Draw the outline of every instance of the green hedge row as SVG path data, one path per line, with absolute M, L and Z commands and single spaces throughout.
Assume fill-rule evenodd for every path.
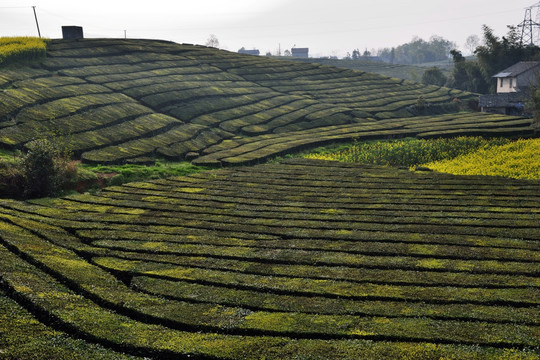
M 385 267 L 384 266 L 364 269 L 341 265 L 333 266 L 324 265 L 288 264 L 279 263 L 277 258 L 275 264 L 268 264 L 259 258 L 244 256 L 204 256 L 204 240 L 199 240 L 200 254 L 194 253 L 192 244 L 190 251 L 180 252 L 167 252 L 167 245 L 160 242 L 140 242 L 141 248 L 137 249 L 122 245 L 126 242 L 109 247 L 100 247 L 98 242 L 93 242 L 96 246 L 90 253 L 98 255 L 103 253 L 126 260 L 151 262 L 159 264 L 169 264 L 169 266 L 191 267 L 218 272 L 241 272 L 261 276 L 291 277 L 309 279 L 314 281 L 321 280 L 340 281 L 349 282 L 352 287 L 354 283 L 367 283 L 375 285 L 383 285 L 441 287 L 447 287 L 446 291 L 456 287 L 473 288 L 490 287 L 503 289 L 507 287 L 524 288 L 537 285 L 535 280 L 531 276 L 517 275 L 482 274 L 470 273 L 465 271 L 443 272 L 431 269 L 409 269 Z M 447 303 L 441 300 L 420 300 L 409 297 L 408 301 L 426 301 L 432 303 Z M 202 235 L 192 235 L 192 238 L 202 238 Z M 150 238 L 155 234 L 147 233 L 145 235 Z M 486 300 L 486 304 L 496 302 Z M 388 300 L 392 297 L 387 295 Z M 531 294 L 536 290 L 532 289 Z
M 423 317 L 434 318 L 443 320 L 454 319 L 474 321 L 532 323 L 537 324 L 540 320 L 534 308 L 515 308 L 508 306 L 488 306 L 465 304 L 428 304 L 424 302 L 356 301 L 342 298 L 332 299 L 323 297 L 276 294 L 251 290 L 232 289 L 220 286 L 199 284 L 192 282 L 165 280 L 154 277 L 137 276 L 132 279 L 131 285 L 139 290 L 180 300 L 207 303 L 212 303 L 227 306 L 235 305 L 258 310 L 295 312 L 319 314 L 347 314 L 363 316 L 412 317 Z
M 133 100 L 123 94 L 107 93 L 100 93 L 100 94 L 65 97 L 42 104 L 26 108 L 21 110 L 16 117 L 16 121 L 21 122 L 44 121 L 71 115 L 89 108 L 118 103 L 126 103 L 133 102 Z
M 183 124 L 175 127 L 163 133 L 158 134 L 149 138 L 143 138 L 130 140 L 119 145 L 108 146 L 101 149 L 86 152 L 82 155 L 82 159 L 86 162 L 100 164 L 117 163 L 129 158 L 137 157 L 147 155 L 152 155 L 160 148 L 183 141 L 189 140 L 206 128 L 203 126 L 195 124 Z
M 169 107 L 164 108 L 164 112 L 181 119 L 190 122 L 196 118 L 203 115 L 212 115 L 213 113 L 225 110 L 229 110 L 248 105 L 253 105 L 261 101 L 270 100 L 280 95 L 277 93 L 264 91 L 260 93 L 231 96 L 232 97 L 220 96 L 207 97 L 200 99 L 194 99 L 194 101 L 187 103 L 171 103 Z
M 209 126 L 218 126 L 222 129 L 234 132 L 239 132 L 241 128 L 247 125 L 264 121 L 270 117 L 277 116 L 284 113 L 288 113 L 297 108 L 301 108 L 310 103 L 315 103 L 314 101 L 306 100 L 297 96 L 280 95 L 260 100 L 251 104 L 243 105 L 228 109 L 217 111 L 210 114 L 199 116 L 193 119 L 192 122 Z
M 121 90 L 124 88 L 129 88 L 141 81 L 150 81 L 150 84 L 164 77 L 166 78 L 170 76 L 197 76 L 204 80 L 208 79 L 207 77 L 215 76 L 221 78 L 237 79 L 237 77 L 226 74 L 214 67 L 196 62 L 192 62 L 186 63 L 186 67 L 178 67 L 178 66 L 127 73 L 90 76 L 86 77 L 87 80 L 92 82 L 99 83 L 109 86 L 113 89 Z

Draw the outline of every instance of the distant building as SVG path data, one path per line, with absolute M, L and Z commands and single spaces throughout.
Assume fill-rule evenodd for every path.
M 482 112 L 496 113 L 510 115 L 523 115 L 527 110 L 523 107 L 529 95 L 529 91 L 532 86 L 536 85 L 540 76 L 540 62 L 531 62 L 519 62 L 493 76 L 497 81 L 497 94 L 481 95 L 479 99 L 479 105 Z
M 292 48 L 291 51 L 293 57 L 295 57 L 308 58 L 309 50 L 309 48 Z
M 238 50 L 238 53 L 243 54 L 253 55 L 258 56 L 260 55 L 260 51 L 258 49 L 248 50 L 244 49 L 246 48 L 242 48 Z
M 533 85 L 535 85 L 540 74 L 540 62 L 531 61 L 527 62 L 520 62 L 492 76 L 497 79 L 497 93 L 523 92 Z
M 62 26 L 62 29 L 63 39 L 83 39 L 83 28 L 79 26 Z

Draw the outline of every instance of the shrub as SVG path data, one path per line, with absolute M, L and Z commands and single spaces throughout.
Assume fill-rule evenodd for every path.
M 447 81 L 447 79 L 443 72 L 438 68 L 436 67 L 431 67 L 427 69 L 426 69 L 422 76 L 421 82 L 424 84 L 429 85 L 444 86 Z
M 28 144 L 28 151 L 21 159 L 20 166 L 24 179 L 24 186 L 23 197 L 27 198 L 51 196 L 66 188 L 75 177 L 77 171 L 75 166 L 69 163 L 70 155 L 66 147 L 60 146 L 57 141 L 45 139 L 37 139 Z
M 3 159 L 0 163 L 0 195 L 8 195 L 12 197 L 21 197 L 24 192 L 25 186 L 25 180 L 24 175 L 20 166 L 20 158 L 16 158 L 12 161 L 7 161 Z
M 109 180 L 108 185 L 113 186 L 117 186 L 121 185 L 126 182 L 124 175 L 120 174 L 118 174 L 114 176 Z

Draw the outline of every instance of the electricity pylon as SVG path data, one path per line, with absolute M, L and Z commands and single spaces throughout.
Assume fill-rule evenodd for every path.
M 538 30 L 540 28 L 540 24 L 536 21 L 532 21 L 532 9 L 537 7 L 540 12 L 540 3 L 528 7 L 525 9 L 525 13 L 524 20 L 518 26 L 518 28 L 521 28 L 521 36 L 520 43 L 523 45 L 534 45 L 535 36 L 534 35 L 535 32 L 540 33 Z M 538 18 L 538 13 L 536 17 Z

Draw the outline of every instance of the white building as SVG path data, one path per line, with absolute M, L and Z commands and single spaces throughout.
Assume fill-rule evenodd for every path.
M 540 75 L 540 62 L 528 61 L 530 62 L 520 62 L 492 76 L 497 79 L 497 94 L 526 91 L 530 87 L 537 84 L 537 80 Z

